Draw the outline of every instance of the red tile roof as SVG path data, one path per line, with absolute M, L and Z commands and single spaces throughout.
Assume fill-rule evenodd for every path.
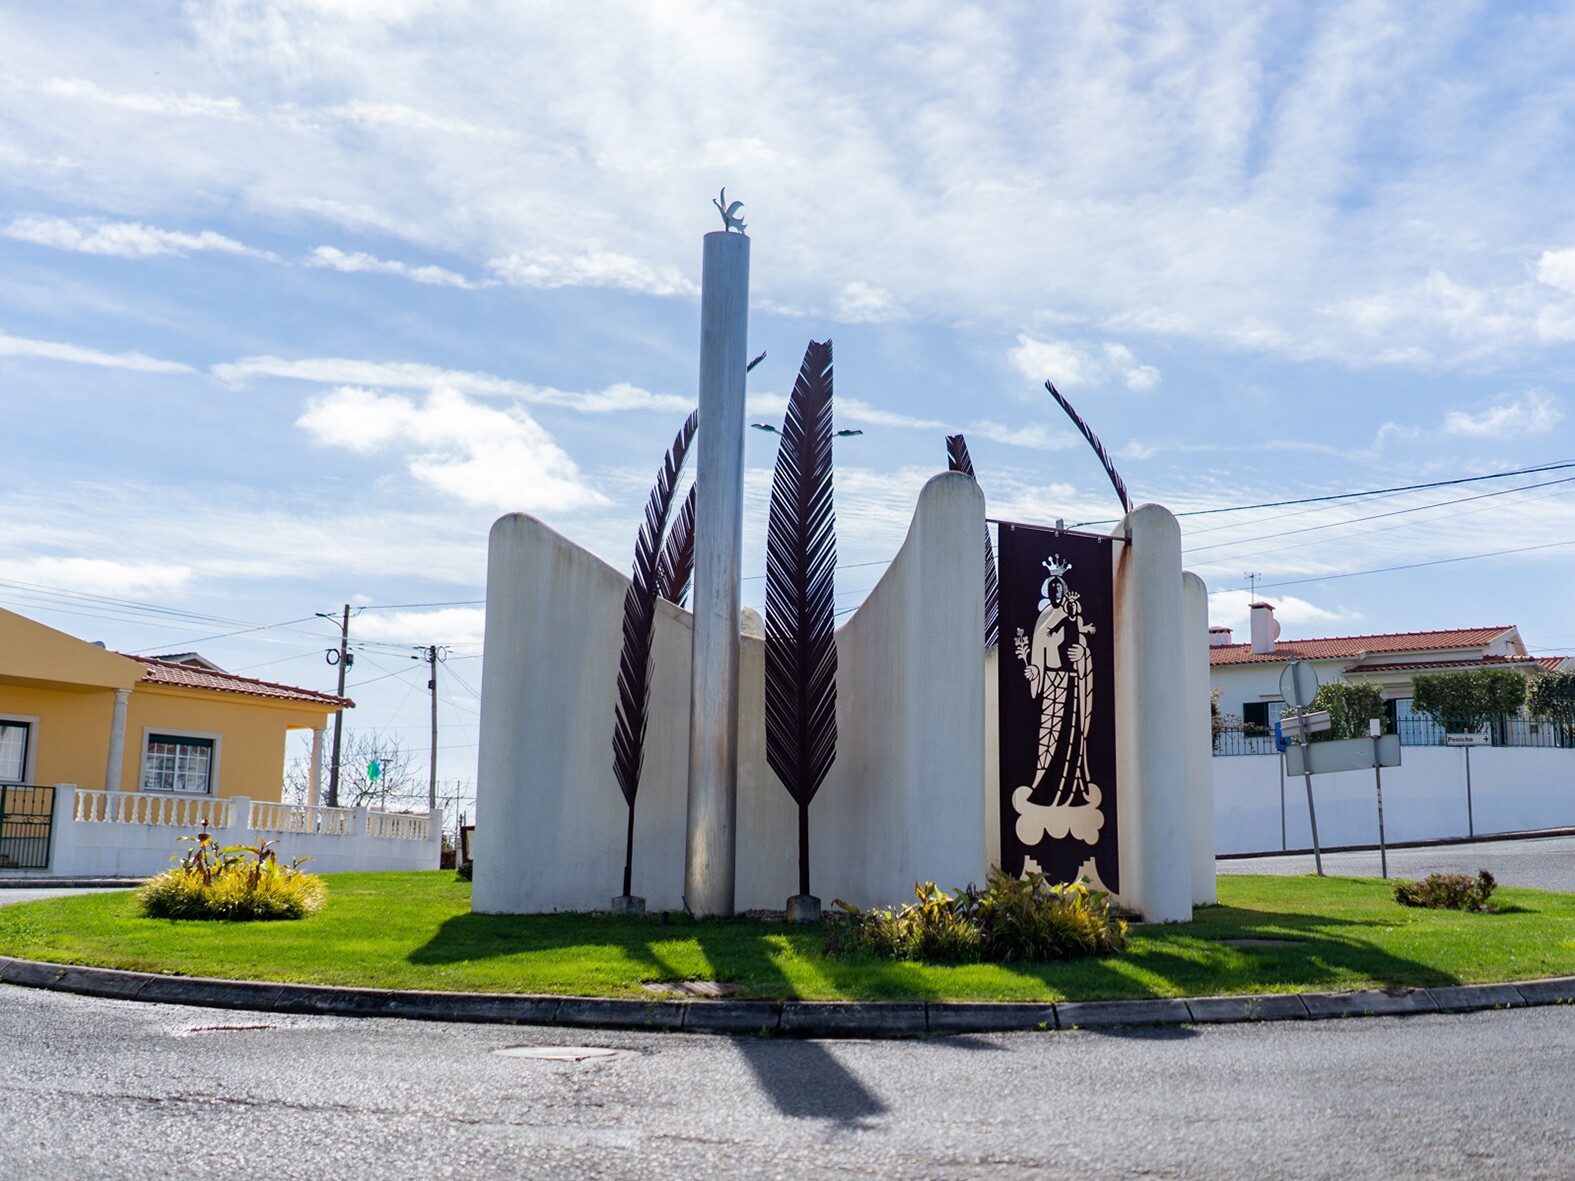
M 1249 643 L 1212 646 L 1209 650 L 1211 666 L 1259 663 L 1284 663 L 1297 658 L 1310 660 L 1351 659 L 1385 653 L 1402 653 L 1474 648 L 1483 646 L 1512 629 L 1507 626 L 1399 633 L 1298 640 L 1279 640 L 1273 653 L 1254 654 Z
M 1447 658 L 1429 661 L 1410 661 L 1390 663 L 1366 660 L 1346 667 L 1345 673 L 1376 673 L 1390 671 L 1403 671 L 1454 670 L 1484 667 L 1507 667 L 1532 664 L 1543 664 L 1542 659 L 1529 657 L 1488 656 L 1475 657 Z
M 1549 671 L 1559 671 L 1564 662 L 1572 658 L 1565 656 L 1546 656 L 1535 658 L 1536 662 L 1540 664 Z
M 353 707 L 354 701 L 333 694 L 249 678 L 232 673 L 212 671 L 191 665 L 171 662 L 151 657 L 122 654 L 143 664 L 147 670 L 142 682 L 239 694 L 276 700 L 304 702 L 341 708 Z

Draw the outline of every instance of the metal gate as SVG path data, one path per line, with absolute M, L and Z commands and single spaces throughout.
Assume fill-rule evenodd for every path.
M 0 869 L 48 869 L 50 861 L 55 790 L 54 786 L 0 785 Z

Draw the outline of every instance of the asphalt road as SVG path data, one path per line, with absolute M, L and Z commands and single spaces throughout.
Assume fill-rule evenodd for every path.
M 274 1179 L 593 1177 L 909 1177 L 1444 1178 L 1575 1177 L 1575 1007 L 1406 1018 L 943 1038 L 913 1042 L 760 1040 L 301 1017 L 122 1003 L 0 986 L 0 1165 L 29 1181 L 149 1178 L 242 1170 Z M 1507 884 L 1575 891 L 1575 837 L 1395 851 L 1392 874 L 1488 868 Z M 504 1056 L 497 1051 L 518 1045 L 612 1049 L 615 1056 L 576 1062 Z M 1311 872 L 1310 855 L 1220 862 L 1222 872 Z M 1328 856 L 1330 873 L 1377 874 L 1377 853 Z M 44 891 L 3 891 L 0 903 L 47 896 Z
M 247 1175 L 272 1179 L 595 1177 L 624 1178 L 981 1177 L 1394 1178 L 1570 1178 L 1575 1168 L 1575 1008 L 1263 1025 L 964 1037 L 913 1042 L 806 1042 L 294 1017 L 144 1005 L 0 987 L 0 1157 L 7 1175 L 37 1181 Z M 519 1044 L 614 1048 L 613 1058 L 569 1063 L 503 1056 L 496 1051 Z
M 1575 835 L 1389 850 L 1388 857 L 1390 877 L 1420 878 L 1431 872 L 1475 873 L 1480 868 L 1487 868 L 1502 885 L 1575 892 Z M 1314 872 L 1314 856 L 1310 853 L 1218 860 L 1219 873 L 1305 874 Z M 1380 855 L 1375 851 L 1324 854 L 1325 873 L 1352 876 L 1380 876 Z

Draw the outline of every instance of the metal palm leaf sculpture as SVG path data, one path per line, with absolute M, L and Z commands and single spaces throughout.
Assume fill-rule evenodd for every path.
M 691 485 L 687 496 L 670 528 L 658 562 L 656 588 L 657 596 L 679 606 L 683 606 L 692 580 L 694 561 L 696 488 Z
M 1102 465 L 1120 501 L 1124 513 L 1131 513 L 1131 506 L 1126 486 L 1116 470 L 1111 459 L 1099 439 L 1067 400 L 1055 387 L 1051 381 L 1046 380 L 1045 387 L 1091 446 Z
M 799 808 L 799 894 L 809 895 L 808 807 L 836 758 L 836 655 L 833 574 L 836 559 L 832 475 L 832 350 L 830 341 L 810 343 L 790 397 L 773 479 L 767 540 L 765 686 L 767 755 L 769 764 L 797 803 Z
M 631 890 L 634 810 L 641 774 L 650 685 L 651 658 L 659 559 L 678 477 L 698 424 L 698 410 L 690 415 L 677 435 L 650 494 L 636 544 L 630 585 L 625 597 L 622 628 L 622 646 L 617 683 L 618 694 L 613 741 L 615 773 L 628 806 L 626 857 L 623 876 L 623 895 L 628 896 Z
M 984 537 L 985 567 L 984 643 L 987 649 L 997 646 L 999 637 L 999 586 L 996 559 L 987 524 Z M 974 469 L 964 435 L 960 434 L 946 436 L 949 470 L 963 473 L 971 478 L 976 478 Z

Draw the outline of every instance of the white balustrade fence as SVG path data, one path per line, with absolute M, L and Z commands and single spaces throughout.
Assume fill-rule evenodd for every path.
M 233 800 L 174 796 L 140 792 L 134 793 L 99 791 L 77 789 L 71 819 L 84 823 L 165 825 L 186 828 L 229 827 L 233 822 Z
M 379 812 L 371 809 L 289 805 L 240 797 L 212 798 L 145 792 L 111 792 L 56 786 L 49 876 L 145 877 L 162 871 L 187 848 L 177 839 L 207 830 L 221 846 L 250 845 L 269 840 L 283 862 L 310 858 L 312 873 L 432 869 L 439 867 L 443 826 L 441 811 L 418 815 Z
M 307 833 L 334 836 L 348 836 L 354 833 L 359 810 L 251 801 L 248 826 L 257 832 L 289 834 Z

